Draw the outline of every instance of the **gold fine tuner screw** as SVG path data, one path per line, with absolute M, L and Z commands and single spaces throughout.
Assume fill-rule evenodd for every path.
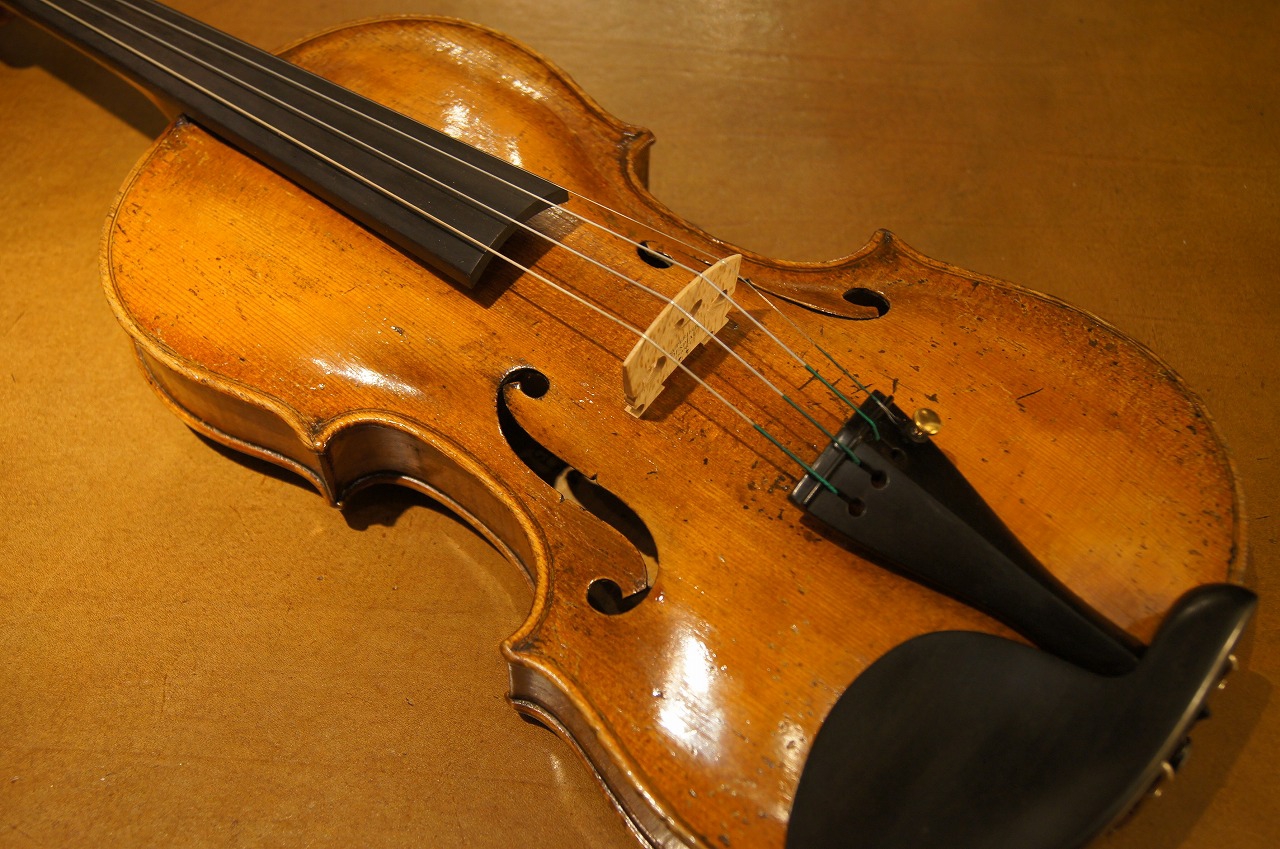
M 922 440 L 935 435 L 940 431 L 942 424 L 941 418 L 937 412 L 928 408 L 919 408 L 913 415 L 913 435 Z

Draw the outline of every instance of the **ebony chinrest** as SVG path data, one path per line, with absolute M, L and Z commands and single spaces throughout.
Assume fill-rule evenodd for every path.
M 840 698 L 817 735 L 799 783 L 787 835 L 787 849 L 872 849 L 1075 849 L 1094 837 L 1137 804 L 1163 775 L 1179 765 L 1189 731 L 1230 663 L 1229 654 L 1257 603 L 1254 594 L 1234 585 L 1209 585 L 1189 592 L 1174 606 L 1134 671 L 1114 678 L 1088 672 L 1043 651 L 986 634 L 946 631 L 917 637 L 890 651 L 865 671 Z

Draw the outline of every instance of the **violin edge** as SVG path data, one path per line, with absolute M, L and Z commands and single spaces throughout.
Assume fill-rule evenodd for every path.
M 894 245 L 902 248 L 914 259 L 951 274 L 1036 298 L 1068 309 L 1087 318 L 1095 325 L 1107 329 L 1119 338 L 1127 341 L 1160 367 L 1177 385 L 1179 392 L 1183 394 L 1211 427 L 1217 444 L 1230 469 L 1230 475 L 1235 496 L 1233 502 L 1235 513 L 1234 531 L 1236 538 L 1236 549 L 1228 566 L 1229 578 L 1245 572 L 1245 552 L 1241 544 L 1245 531 L 1239 477 L 1235 469 L 1234 462 L 1204 404 L 1177 374 L 1147 347 L 1084 310 L 1061 301 L 1053 296 L 1014 284 L 970 272 L 920 254 L 885 231 L 879 231 L 863 248 L 846 257 L 819 263 L 796 263 L 758 258 L 759 264 L 796 270 L 837 271 L 853 266 L 859 260 L 873 253 L 879 241 L 892 240 Z M 301 443 L 316 451 L 317 458 L 322 458 L 328 447 L 328 438 L 319 438 L 326 433 L 330 438 L 342 430 L 335 421 L 327 421 L 318 425 L 307 421 L 306 416 L 299 410 L 289 406 L 279 399 L 246 390 L 245 401 L 259 402 L 272 409 L 291 430 Z M 141 357 L 145 354 L 170 356 L 177 373 L 217 390 L 217 376 L 191 368 L 177 353 L 170 350 L 158 339 L 145 337 L 152 347 L 146 348 L 139 343 L 145 336 L 130 331 L 135 347 Z M 213 426 L 201 421 L 201 427 L 194 427 L 198 431 L 213 436 L 217 441 L 242 451 L 247 447 L 260 450 L 247 452 L 288 467 L 288 463 L 281 463 L 279 458 L 290 459 L 284 454 L 273 454 L 267 449 L 241 441 L 236 444 L 211 432 Z M 331 502 L 338 503 L 351 488 L 340 485 L 332 480 L 326 484 L 324 474 L 316 473 L 312 484 L 318 481 L 317 489 Z M 109 283 L 108 296 L 119 319 L 126 329 L 130 327 L 122 305 L 118 303 Z M 538 606 L 536 602 L 530 618 L 511 639 L 533 628 Z M 578 741 L 569 733 L 565 732 L 559 736 L 565 737 L 583 757 L 587 757 Z M 419 489 L 436 498 L 441 493 L 422 483 Z M 607 783 L 593 762 L 588 761 L 601 783 Z M 681 220 L 654 199 L 655 205 L 670 214 L 674 220 Z M 520 703 L 514 698 L 517 692 L 513 684 L 513 703 L 520 709 Z M 631 828 L 636 828 L 629 814 L 624 813 Z M 144 167 L 148 154 L 139 163 L 136 170 Z M 104 237 L 104 265 L 108 265 L 106 258 L 107 250 Z M 364 415 L 376 417 L 378 411 L 367 411 Z M 404 478 L 400 481 L 408 484 L 411 479 Z M 521 566 L 519 558 L 510 558 Z M 177 404 L 169 400 L 169 405 L 176 408 Z M 299 468 L 307 468 L 304 464 L 298 463 Z M 610 792 L 611 798 L 616 800 L 616 796 Z M 323 462 L 317 464 L 324 470 Z M 474 526 L 483 527 L 478 521 Z M 527 712 L 536 713 L 531 707 Z M 627 787 L 625 782 L 617 786 Z M 354 423 L 346 422 L 344 427 Z M 122 188 L 121 197 L 126 193 Z

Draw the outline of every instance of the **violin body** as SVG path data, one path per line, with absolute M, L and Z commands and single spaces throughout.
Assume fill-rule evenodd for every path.
M 786 498 L 801 473 L 784 456 L 686 375 L 677 374 L 643 418 L 625 412 L 619 370 L 636 337 L 515 267 L 498 262 L 474 291 L 444 279 L 317 199 L 190 123 L 178 122 L 159 139 L 122 190 L 102 248 L 106 289 L 151 384 L 186 423 L 218 442 L 297 471 L 335 504 L 372 482 L 397 481 L 444 502 L 528 575 L 535 599 L 527 620 L 504 644 L 514 707 L 556 730 L 583 756 L 633 827 L 654 846 L 782 847 L 799 776 L 817 731 L 843 690 L 879 657 L 918 634 L 976 630 L 1016 639 L 1006 627 L 958 602 L 870 562 L 812 523 Z M 1241 577 L 1244 526 L 1231 465 L 1203 405 L 1154 354 L 1101 321 L 1050 297 L 924 258 L 885 232 L 842 261 L 814 264 L 778 262 L 725 244 L 666 210 L 645 188 L 649 133 L 612 118 L 547 61 L 492 31 L 450 20 L 403 17 L 333 30 L 290 49 L 290 60 L 621 213 L 567 205 L 683 262 L 740 252 L 743 272 L 863 381 L 892 395 L 903 409 L 935 408 L 945 423 L 937 443 L 1027 548 L 1082 600 L 1144 643 L 1177 598 L 1198 585 Z M 507 254 L 645 328 L 661 305 L 565 249 L 521 232 L 507 244 Z M 784 404 L 718 348 L 702 346 L 687 364 L 784 442 L 815 453 L 822 447 Z M 688 272 L 646 264 L 636 250 L 552 208 L 532 223 L 671 297 L 689 282 Z M 827 421 L 849 414 L 754 327 L 733 316 L 720 338 Z M 547 453 L 625 506 L 612 508 L 643 524 L 642 545 L 538 471 Z M 778 317 L 749 295 L 746 308 L 780 336 L 795 337 Z M 591 589 L 604 581 L 621 591 L 622 607 L 603 607 Z

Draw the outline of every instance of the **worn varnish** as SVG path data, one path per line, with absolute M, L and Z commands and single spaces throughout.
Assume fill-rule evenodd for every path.
M 394 478 L 449 503 L 530 575 L 535 601 L 527 622 L 505 643 L 516 705 L 571 737 L 642 832 L 695 845 L 779 846 L 799 770 L 820 720 L 842 688 L 883 651 L 918 633 L 955 628 L 1001 630 L 968 609 L 857 559 L 803 523 L 784 497 L 797 472 L 777 451 L 681 374 L 640 421 L 625 412 L 617 371 L 635 339 L 530 277 L 499 268 L 476 294 L 443 281 L 302 192 L 188 124 L 166 132 L 126 185 L 104 242 L 108 292 L 153 384 L 189 424 L 217 440 L 300 471 L 334 501 L 372 480 Z M 1154 355 L 1097 319 L 1045 296 L 926 259 L 884 232 L 851 258 L 828 264 L 787 264 L 720 243 L 666 211 L 643 187 L 649 135 L 612 119 L 543 60 L 488 31 L 448 21 L 401 19 L 334 31 L 293 49 L 291 58 L 331 78 L 718 255 L 743 253 L 743 274 L 774 295 L 861 379 L 895 393 L 901 407 L 934 407 L 946 422 L 941 444 L 1029 548 L 1085 599 L 1144 641 L 1175 597 L 1196 584 L 1240 576 L 1243 532 L 1232 472 L 1213 426 L 1195 398 Z M 640 552 L 536 476 L 510 449 L 497 423 L 500 402 L 537 442 L 620 498 L 641 518 L 654 538 L 658 568 L 647 597 L 626 614 L 604 615 L 588 604 L 588 586 L 605 577 L 630 593 L 644 587 L 647 573 Z M 646 326 L 660 305 L 528 234 L 509 242 L 513 256 Z M 729 358 L 707 347 L 688 363 L 790 445 L 817 450 L 813 436 Z M 686 271 L 648 267 L 632 249 L 552 211 L 537 225 L 672 295 L 689 281 Z M 747 323 L 733 316 L 720 337 L 831 421 L 845 415 Z M 841 296 L 855 286 L 880 294 L 891 308 L 876 320 Z M 528 367 L 546 376 L 550 388 L 538 398 L 502 381 Z M 787 328 L 746 295 L 746 307 L 788 339 Z M 602 216 L 608 225 L 642 239 L 651 235 L 615 215 Z M 688 253 L 673 241 L 659 247 L 679 258 Z

